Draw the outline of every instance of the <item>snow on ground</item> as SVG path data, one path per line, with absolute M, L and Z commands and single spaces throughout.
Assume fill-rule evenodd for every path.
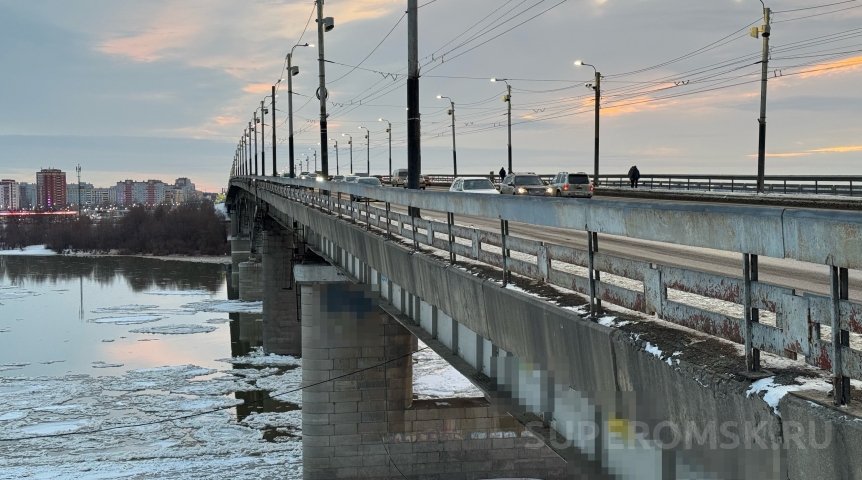
M 426 349 L 418 352 L 413 355 L 415 363 L 413 367 L 414 379 L 414 393 L 421 399 L 464 397 L 484 397 L 482 391 L 477 388 L 465 377 L 452 367 L 441 357 L 431 349 Z M 427 346 L 420 342 L 418 347 L 421 349 Z
M 237 300 L 208 300 L 204 301 L 190 303 L 182 306 L 181 308 L 204 312 L 235 313 L 262 313 L 262 302 L 245 302 Z
M 164 317 L 157 315 L 136 315 L 132 316 L 128 316 L 106 317 L 90 320 L 94 323 L 101 324 L 105 324 L 128 325 L 155 322 L 163 319 Z
M 130 330 L 130 333 L 142 333 L 155 334 L 176 335 L 202 333 L 209 333 L 215 331 L 217 327 L 203 325 L 185 324 L 177 324 L 173 325 L 165 325 L 139 328 Z
M 49 249 L 43 245 L 35 245 L 22 248 L 23 249 L 0 250 L 0 255 L 12 255 L 35 256 L 57 255 L 57 253 Z

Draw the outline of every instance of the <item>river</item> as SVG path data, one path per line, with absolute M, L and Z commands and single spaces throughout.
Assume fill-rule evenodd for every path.
M 301 359 L 263 354 L 261 302 L 238 302 L 228 265 L 122 257 L 8 256 L 0 256 L 0 478 L 233 478 L 301 478 Z M 421 398 L 478 395 L 478 391 L 436 355 L 420 351 L 416 356 L 414 392 Z

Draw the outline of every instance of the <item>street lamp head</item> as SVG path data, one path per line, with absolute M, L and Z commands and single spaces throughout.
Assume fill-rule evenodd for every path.
M 491 78 L 490 81 L 492 82 L 496 82 L 499 81 L 495 78 Z
M 579 60 L 576 60 L 574 63 L 574 65 L 578 66 L 582 66 L 583 65 L 583 61 Z
M 441 95 L 437 95 L 436 99 L 437 97 L 437 99 L 441 99 L 444 97 Z

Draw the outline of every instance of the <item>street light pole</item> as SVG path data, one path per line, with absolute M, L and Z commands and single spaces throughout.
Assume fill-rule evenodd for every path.
M 259 121 L 260 125 L 260 129 L 261 147 L 260 146 L 261 154 L 261 165 L 263 165 L 264 175 L 265 173 L 265 164 L 266 166 L 265 157 L 265 118 L 266 110 L 264 106 L 265 101 L 266 97 L 263 98 L 265 99 L 261 101 L 260 108 L 261 115 Z M 275 166 L 273 166 L 273 176 L 276 176 Z
M 309 149 L 313 151 L 314 153 L 314 168 L 313 172 L 316 174 L 318 170 L 317 167 L 317 153 L 316 149 L 310 147 Z
M 325 75 L 324 33 L 334 29 L 334 21 L 332 17 L 323 17 L 323 8 L 324 0 L 316 0 L 317 7 L 318 39 L 319 65 L 319 87 L 317 93 L 320 103 L 320 134 L 322 150 L 322 172 L 324 176 L 328 177 L 329 173 L 328 168 L 328 131 L 327 122 L 326 103 L 328 99 L 328 92 L 326 88 Z
M 385 119 L 381 118 L 378 120 L 382 122 L 387 122 L 388 126 L 385 133 L 388 133 L 389 157 L 389 169 L 390 181 L 391 183 L 392 167 L 392 133 L 391 122 Z
M 457 169 L 456 144 L 455 121 L 455 108 L 454 101 L 449 97 L 438 95 L 437 98 L 440 99 L 444 98 L 450 100 L 450 109 L 448 113 L 452 116 L 451 123 L 452 137 L 453 159 L 453 178 L 457 178 Z M 511 158 L 511 147 L 510 149 L 510 160 Z M 510 164 L 511 166 L 511 159 Z
M 764 193 L 765 189 L 765 152 L 766 130 L 766 103 L 768 79 L 767 75 L 769 55 L 769 40 L 771 32 L 771 9 L 765 7 L 762 0 L 763 9 L 764 25 L 758 28 L 754 26 L 749 33 L 756 38 L 759 33 L 763 38 L 762 44 L 763 44 L 761 65 L 762 69 L 761 82 L 761 98 L 759 124 L 758 168 L 757 187 L 758 193 Z
M 289 148 L 290 178 L 295 178 L 294 163 L 294 136 L 293 119 L 292 96 L 292 77 L 299 73 L 299 68 L 292 65 L 292 61 L 294 49 L 299 46 L 306 47 L 314 47 L 310 44 L 306 43 L 302 45 L 296 44 L 287 56 L 287 61 L 288 67 L 287 71 L 288 85 L 288 116 L 289 140 L 288 138 Z
M 508 132 L 508 143 L 507 147 L 508 151 L 508 173 L 512 174 L 513 168 L 512 163 L 512 150 L 511 127 L 511 88 L 506 79 L 491 78 L 491 82 L 495 82 L 502 81 L 506 83 L 507 93 L 503 96 L 503 101 L 507 103 Z
M 331 138 L 329 139 L 335 143 L 336 163 L 336 175 L 340 175 L 339 170 L 339 162 L 338 141 L 335 139 Z
M 360 129 L 365 129 L 366 131 L 367 149 L 367 173 L 369 177 L 370 175 L 370 130 L 366 127 L 357 127 Z
M 77 187 L 78 193 L 78 215 L 80 218 L 81 214 L 81 182 L 80 178 L 81 174 L 81 167 L 79 163 L 76 167 L 77 178 L 78 184 L 77 182 L 78 189 Z
M 254 133 L 254 146 L 253 144 L 254 152 L 254 157 L 256 173 L 257 173 L 258 157 L 258 149 L 257 144 L 258 130 L 257 125 L 258 121 L 256 111 L 253 114 L 253 121 L 251 129 Z M 260 167 L 261 165 L 261 173 L 265 174 L 265 165 L 261 162 Z
M 353 167 L 353 147 L 352 136 L 348 134 L 342 134 L 342 136 L 346 136 L 349 137 L 350 153 L 350 172 L 351 176 L 354 172 Z
M 600 184 L 599 175 L 600 124 L 600 105 L 601 87 L 600 85 L 601 75 L 593 65 L 578 60 L 573 63 L 577 66 L 589 66 L 594 69 L 595 81 L 594 85 L 587 84 L 587 88 L 592 88 L 595 92 L 595 107 L 594 146 L 594 177 L 593 182 L 596 187 Z

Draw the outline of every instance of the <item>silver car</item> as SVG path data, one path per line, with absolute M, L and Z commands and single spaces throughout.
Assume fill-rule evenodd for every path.
M 584 172 L 571 173 L 567 172 L 559 172 L 551 182 L 550 186 L 553 190 L 553 194 L 558 197 L 575 197 L 592 198 L 593 194 L 593 186 L 588 175 Z

